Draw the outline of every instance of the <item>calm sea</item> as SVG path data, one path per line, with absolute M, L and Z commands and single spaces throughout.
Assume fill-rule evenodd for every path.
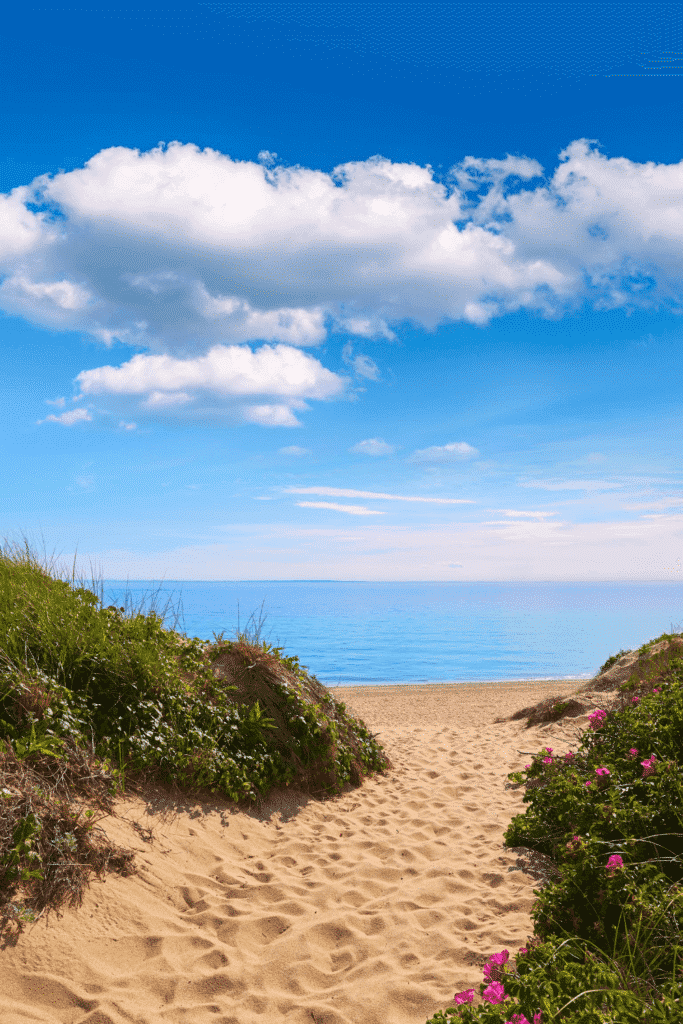
M 227 640 L 233 637 L 238 626 L 243 630 L 252 614 L 256 622 L 264 615 L 261 637 L 293 654 L 326 685 L 376 685 L 386 683 L 410 683 L 591 678 L 610 655 L 622 649 L 632 649 L 672 628 L 683 629 L 683 587 L 680 581 L 661 583 L 383 583 L 320 581 L 164 582 L 156 597 L 156 611 L 171 603 L 164 625 L 208 641 L 223 631 Z M 124 604 L 126 589 L 134 606 L 149 610 L 152 585 L 149 581 L 104 581 L 104 604 Z M 175 626 L 172 608 L 183 613 Z

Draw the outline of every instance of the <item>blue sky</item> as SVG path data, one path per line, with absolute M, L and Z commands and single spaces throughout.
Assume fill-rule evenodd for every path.
M 681 437 L 683 270 L 683 18 L 679 4 L 423 4 L 205 3 L 184 7 L 26 8 L 9 15 L 0 47 L 0 334 L 3 363 L 2 536 L 29 540 L 108 579 L 659 580 L 679 578 L 683 556 Z

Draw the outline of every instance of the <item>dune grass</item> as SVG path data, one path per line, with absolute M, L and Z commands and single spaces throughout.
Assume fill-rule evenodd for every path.
M 98 822 L 113 812 L 117 794 L 152 783 L 174 787 L 178 792 L 223 796 L 239 805 L 260 804 L 274 786 L 294 786 L 321 799 L 339 792 L 347 785 L 360 785 L 363 776 L 392 766 L 378 741 L 293 657 L 259 639 L 262 621 L 227 642 L 221 634 L 211 644 L 164 627 L 164 615 L 131 606 L 103 607 L 101 583 L 88 586 L 36 557 L 26 541 L 23 546 L 6 544 L 0 553 L 0 934 L 18 934 L 25 923 L 66 905 L 78 906 L 93 873 L 134 871 L 133 854 L 111 844 Z
M 456 1004 L 435 1015 L 427 1024 L 526 1024 L 550 1024 L 553 1020 L 573 1024 L 656 1024 L 683 1021 L 683 887 L 683 658 L 678 656 L 681 633 L 670 632 L 646 643 L 636 653 L 645 654 L 656 642 L 669 641 L 668 647 L 651 660 L 640 663 L 621 687 L 619 701 L 612 711 L 594 714 L 577 750 L 560 758 L 547 747 L 533 755 L 525 770 L 508 776 L 513 786 L 525 786 L 526 812 L 514 817 L 505 835 L 505 845 L 538 851 L 554 866 L 554 879 L 535 893 L 533 940 L 507 966 L 510 951 L 501 951 L 489 960 L 480 992 L 483 1002 L 473 1006 L 474 989 L 456 995 Z M 626 651 L 607 659 L 600 671 L 608 670 Z M 545 722 L 558 718 L 552 709 L 545 709 Z

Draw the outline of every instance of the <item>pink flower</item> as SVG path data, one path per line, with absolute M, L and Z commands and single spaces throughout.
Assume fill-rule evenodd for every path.
M 644 768 L 643 774 L 642 776 L 643 778 L 647 777 L 655 772 L 656 764 L 656 755 L 651 755 L 650 759 L 645 760 L 640 763 Z
M 546 747 L 545 750 L 550 754 L 552 753 L 553 749 L 554 748 Z
M 636 757 L 638 754 L 638 750 L 635 748 L 630 748 L 629 752 L 629 756 L 632 757 Z
M 474 989 L 469 989 L 454 995 L 454 1005 L 461 1005 L 467 1003 L 472 1003 L 474 996 Z
M 614 871 L 619 868 L 623 868 L 623 858 L 619 855 L 611 855 L 608 860 L 607 865 L 607 869 L 610 874 L 614 874 Z
M 660 688 L 653 688 L 653 692 L 655 693 L 659 693 L 660 692 Z
M 592 785 L 592 781 L 588 781 L 585 783 L 585 787 L 590 787 Z
M 605 777 L 610 775 L 611 773 L 608 768 L 604 767 L 596 768 L 595 771 L 598 776 Z
M 640 699 L 640 697 L 638 696 L 634 696 L 632 699 L 632 703 L 635 704 L 639 703 Z
M 509 951 L 506 949 L 489 957 L 487 962 L 483 970 L 484 976 L 487 981 L 498 981 L 503 975 L 502 966 L 509 960 Z
M 495 1004 L 503 1002 L 507 996 L 505 992 L 504 987 L 501 983 L 494 981 L 482 992 L 482 998 L 486 1001 Z
M 546 764 L 552 764 L 553 760 L 552 757 L 548 757 L 543 759 L 543 763 Z
M 526 765 L 525 766 L 526 769 L 530 769 L 532 765 L 528 764 Z
M 600 728 L 607 716 L 607 712 L 601 709 L 597 709 L 588 717 L 591 724 L 591 728 L 596 729 Z
M 571 751 L 569 751 L 564 755 L 567 760 L 571 759 L 575 757 L 575 754 Z
M 518 953 L 523 955 L 527 953 L 528 953 L 528 948 L 524 947 L 520 947 Z

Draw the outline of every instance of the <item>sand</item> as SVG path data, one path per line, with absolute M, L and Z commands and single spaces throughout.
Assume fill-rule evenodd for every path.
M 237 810 L 226 801 L 176 803 L 169 818 L 168 797 L 121 799 L 117 814 L 101 823 L 113 839 L 137 851 L 138 873 L 126 878 L 112 874 L 90 886 L 81 907 L 28 926 L 16 944 L 0 951 L 0 1019 L 3 1024 L 171 1024 L 419 1024 L 453 1003 L 454 992 L 479 987 L 485 957 L 506 948 L 512 957 L 534 931 L 530 915 L 537 889 L 548 879 L 543 860 L 504 848 L 503 835 L 513 815 L 524 812 L 523 788 L 506 788 L 506 775 L 530 762 L 529 754 L 548 744 L 559 754 L 577 748 L 580 733 L 588 728 L 588 715 L 526 729 L 524 721 L 493 722 L 550 695 L 576 693 L 580 682 L 332 688 L 332 693 L 371 728 L 389 753 L 395 768 L 323 803 L 287 789 L 275 791 L 260 810 Z

